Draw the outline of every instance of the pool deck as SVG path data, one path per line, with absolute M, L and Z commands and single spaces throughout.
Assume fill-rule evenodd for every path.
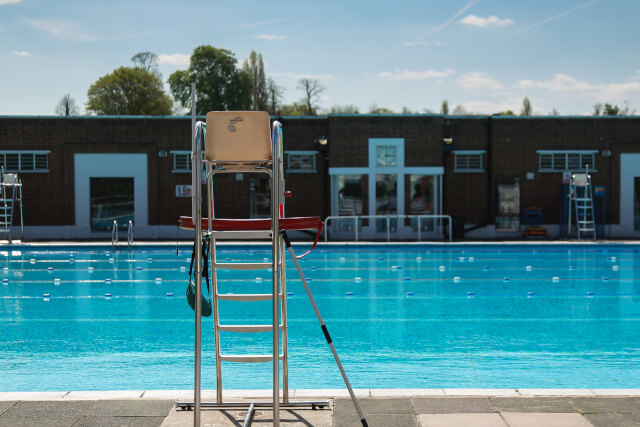
M 455 426 L 496 427 L 579 427 L 640 426 L 640 389 L 589 390 L 585 389 L 358 389 L 356 393 L 370 426 L 407 427 L 451 427 Z M 175 400 L 192 400 L 193 392 L 189 390 L 156 390 L 152 391 L 54 392 L 0 392 L 0 427 L 59 426 L 92 426 L 180 427 L 193 425 L 193 412 L 174 408 Z M 325 409 L 298 408 L 281 410 L 281 426 L 324 426 L 349 427 L 362 425 L 346 390 L 293 390 L 290 401 L 329 400 L 330 406 Z M 246 409 L 220 409 L 204 408 L 201 414 L 201 426 L 242 426 L 247 413 Z M 232 401 L 269 401 L 271 390 L 240 390 L 225 392 L 225 397 Z M 255 414 L 254 425 L 271 425 L 271 411 L 258 408 Z M 216 392 L 202 391 L 203 402 L 214 398 Z

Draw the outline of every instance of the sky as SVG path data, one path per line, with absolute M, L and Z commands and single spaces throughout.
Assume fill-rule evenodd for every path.
M 55 106 L 66 93 L 72 95 L 83 114 L 89 88 L 96 80 L 121 66 L 132 66 L 131 56 L 146 50 L 157 54 L 164 83 L 174 71 L 188 68 L 189 56 L 198 45 L 210 45 L 232 51 L 240 64 L 254 50 L 263 56 L 266 74 L 284 89 L 284 103 L 299 101 L 304 94 L 298 87 L 299 78 L 317 79 L 324 89 L 317 105 L 326 110 L 337 105 L 354 105 L 364 114 L 375 106 L 400 111 L 439 113 L 445 98 L 451 110 L 460 105 L 468 113 L 491 114 L 509 110 L 520 113 L 524 97 L 529 97 L 535 115 L 591 115 L 595 103 L 611 103 L 640 113 L 640 0 L 395 0 L 289 1 L 239 0 L 230 1 L 94 0 L 0 0 L 0 115 L 54 115 Z

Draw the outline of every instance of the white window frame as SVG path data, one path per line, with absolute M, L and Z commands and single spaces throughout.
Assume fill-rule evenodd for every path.
M 4 167 L 4 172 L 33 173 L 49 173 L 49 168 L 48 155 L 52 152 L 49 150 L 4 150 L 0 152 L 0 162 Z M 6 155 L 18 155 L 18 168 L 7 168 Z M 45 154 L 47 163 L 46 168 L 37 168 L 36 156 Z M 29 169 L 23 168 L 23 157 L 27 156 L 31 156 L 33 168 Z
M 317 173 L 316 160 L 316 156 L 318 153 L 318 151 L 309 150 L 307 151 L 284 151 L 287 158 L 287 166 L 286 173 Z M 295 168 L 291 168 L 291 156 L 308 156 L 312 161 L 312 169 Z
M 486 152 L 485 150 L 454 150 L 454 173 L 484 173 L 484 168 L 483 157 Z M 459 155 L 464 156 L 479 156 L 479 168 L 475 168 L 469 167 L 469 161 L 467 158 L 467 167 L 458 168 L 458 161 Z
M 591 156 L 591 163 L 589 166 L 589 172 L 597 172 L 595 165 L 595 155 L 599 150 L 537 150 L 538 158 L 538 172 L 542 173 L 565 172 L 569 171 L 573 172 L 580 171 L 587 171 L 583 166 L 585 164 L 584 160 L 584 156 Z M 569 154 L 578 155 L 579 157 L 579 168 L 569 168 Z M 551 156 L 551 168 L 543 167 L 542 161 L 544 156 Z M 562 168 L 556 167 L 556 156 L 563 156 L 565 159 L 559 163 L 564 163 Z
M 172 173 L 192 173 L 191 151 L 185 150 L 173 150 L 169 153 L 173 156 L 173 166 Z M 188 168 L 176 168 L 176 157 L 183 155 L 187 157 L 187 162 Z M 203 172 L 206 177 L 206 166 L 203 162 L 202 167 Z M 204 151 L 202 154 L 203 161 L 204 159 Z

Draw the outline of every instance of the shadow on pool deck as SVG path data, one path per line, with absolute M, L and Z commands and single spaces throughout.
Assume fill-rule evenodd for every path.
M 370 427 L 452 426 L 521 427 L 536 426 L 555 427 L 571 427 L 640 426 L 640 396 L 537 396 L 533 397 L 467 396 L 427 397 L 423 396 L 381 397 L 368 397 L 359 400 Z M 83 426 L 180 427 L 193 425 L 193 411 L 176 409 L 172 400 L 135 399 L 123 400 L 60 400 L 26 400 L 0 401 L 0 427 L 60 426 L 77 427 Z M 286 409 L 281 411 L 281 426 L 356 427 L 361 424 L 351 400 L 343 397 L 332 398 L 332 407 L 325 409 Z M 222 410 L 207 408 L 201 412 L 201 425 L 206 426 L 242 426 L 246 415 L 246 409 Z M 259 408 L 252 424 L 267 426 L 272 424 L 272 411 Z

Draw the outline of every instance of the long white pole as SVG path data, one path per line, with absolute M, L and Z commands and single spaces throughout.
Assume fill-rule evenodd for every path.
M 196 100 L 195 83 L 192 83 L 191 89 L 192 93 L 191 101 L 192 105 L 192 118 L 191 122 L 192 134 L 192 216 L 195 227 L 195 273 L 194 273 L 196 289 L 195 306 L 195 334 L 194 387 L 194 427 L 200 427 L 201 393 L 201 320 L 202 270 L 202 231 L 201 208 L 201 149 L 198 136 L 195 129 L 196 121 Z

